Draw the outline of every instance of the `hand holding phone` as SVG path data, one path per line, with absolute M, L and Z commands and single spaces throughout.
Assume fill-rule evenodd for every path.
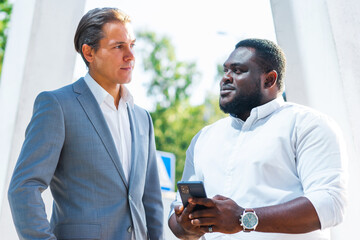
M 185 208 L 188 204 L 188 200 L 190 197 L 203 198 L 207 198 L 203 183 L 202 181 L 180 181 L 177 183 L 178 189 L 184 206 Z M 204 209 L 207 207 L 200 205 L 196 205 L 193 211 L 197 210 Z

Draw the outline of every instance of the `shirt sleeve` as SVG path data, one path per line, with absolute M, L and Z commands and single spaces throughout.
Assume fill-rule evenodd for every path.
M 342 222 L 346 203 L 346 181 L 347 177 L 346 170 L 346 165 L 347 159 L 344 141 L 340 130 L 336 124 L 330 119 L 324 116 L 320 116 L 310 119 L 306 119 L 303 123 L 301 128 L 296 129 L 296 159 L 298 174 L 303 186 L 304 196 L 310 200 L 317 212 L 321 225 L 321 229 L 323 229 L 334 226 Z
M 182 181 L 196 181 L 201 179 L 198 179 L 195 173 L 194 160 L 194 150 L 197 140 L 201 133 L 201 131 L 195 135 L 190 144 L 186 152 L 186 157 L 184 169 L 182 179 Z M 174 212 L 174 207 L 180 205 L 182 205 L 181 197 L 180 196 L 179 191 L 177 191 L 176 198 L 172 203 L 170 207 L 170 212 L 168 217 L 170 218 L 171 216 Z

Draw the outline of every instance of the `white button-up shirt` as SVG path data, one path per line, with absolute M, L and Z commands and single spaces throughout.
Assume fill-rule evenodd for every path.
M 290 103 L 285 103 L 280 97 L 266 104 L 253 109 L 249 117 L 245 122 L 237 118 L 230 116 L 202 129 L 193 139 L 187 153 L 186 161 L 182 180 L 203 180 L 208 197 L 213 197 L 218 194 L 231 198 L 239 205 L 245 208 L 254 208 L 274 205 L 286 202 L 301 196 L 307 197 L 315 207 L 323 229 L 333 226 L 342 221 L 345 202 L 345 183 L 346 175 L 344 170 L 345 148 L 339 129 L 334 122 L 327 117 L 306 107 Z M 329 239 L 329 231 L 319 230 L 305 234 L 288 234 L 253 232 L 247 233 L 241 232 L 230 235 L 215 233 L 203 235 L 207 239 L 231 239 L 292 240 L 297 239 L 302 240 Z M 181 204 L 179 194 L 173 205 Z
M 129 178 L 131 167 L 131 135 L 129 118 L 128 114 L 127 103 L 131 106 L 134 105 L 132 96 L 125 86 L 121 84 L 121 97 L 119 102 L 118 109 L 116 107 L 114 103 L 114 98 L 104 89 L 87 73 L 84 79 L 93 94 L 99 105 L 112 135 L 124 172 L 127 182 Z

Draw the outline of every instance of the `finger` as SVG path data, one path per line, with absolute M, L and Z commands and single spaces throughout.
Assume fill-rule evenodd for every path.
M 193 210 L 195 206 L 196 205 L 190 202 L 189 203 L 184 209 L 183 212 L 184 215 L 189 215 Z
M 211 217 L 215 217 L 216 215 L 215 209 L 213 208 L 207 208 L 205 209 L 197 210 L 190 213 L 189 218 L 191 219 L 200 218 Z
M 203 205 L 207 207 L 214 207 L 215 205 L 214 201 L 212 199 L 208 198 L 191 198 L 190 200 L 189 198 L 189 203 L 192 203 L 196 205 L 196 204 L 201 205 Z
M 213 199 L 218 200 L 227 200 L 228 198 L 224 196 L 220 195 L 216 195 Z
M 216 219 L 214 218 L 198 218 L 196 219 L 192 219 L 191 222 L 192 225 L 195 226 L 201 227 L 206 226 L 215 225 L 216 221 Z

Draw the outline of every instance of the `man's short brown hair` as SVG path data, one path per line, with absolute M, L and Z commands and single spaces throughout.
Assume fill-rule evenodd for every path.
M 105 37 L 103 31 L 103 27 L 106 23 L 113 22 L 120 22 L 124 24 L 131 21 L 130 16 L 124 12 L 116 8 L 96 8 L 89 11 L 84 15 L 80 21 L 75 34 L 74 41 L 75 49 L 82 57 L 87 66 L 89 66 L 89 62 L 85 59 L 82 50 L 82 46 L 85 44 L 89 45 L 92 49 L 98 50 L 100 40 Z

